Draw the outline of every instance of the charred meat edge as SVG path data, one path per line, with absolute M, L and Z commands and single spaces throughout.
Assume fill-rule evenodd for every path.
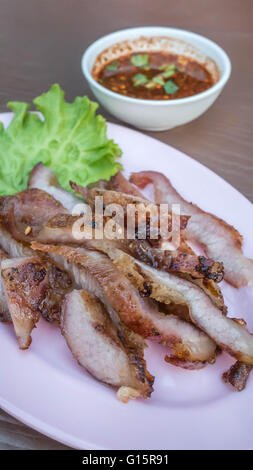
M 245 389 L 248 379 L 253 367 L 252 365 L 246 364 L 240 361 L 238 361 L 232 365 L 229 370 L 223 373 L 223 379 L 225 383 L 229 383 L 234 389 L 235 390 L 240 392 L 241 391 Z
M 48 286 L 47 293 L 40 305 L 40 312 L 43 317 L 44 318 L 49 321 L 59 321 L 61 306 L 61 302 L 65 294 L 73 288 L 71 277 L 55 263 L 47 257 L 41 253 L 37 253 L 37 255 L 44 259 L 41 260 L 46 267 L 48 275 Z M 30 249 L 30 244 L 18 241 L 0 224 L 0 229 L 1 245 L 5 249 L 1 251 L 6 254 L 3 259 L 7 257 L 13 258 L 34 257 L 34 250 Z M 5 297 L 3 295 L 2 302 L 8 307 Z M 11 319 L 10 315 L 7 314 L 7 318 Z
M 46 294 L 48 284 L 47 279 L 47 272 L 39 257 L 33 256 L 34 257 L 5 259 L 1 263 L 1 273 L 4 291 L 5 296 L 20 349 L 27 349 L 31 342 L 31 333 L 39 319 L 40 315 L 39 307 L 42 300 Z

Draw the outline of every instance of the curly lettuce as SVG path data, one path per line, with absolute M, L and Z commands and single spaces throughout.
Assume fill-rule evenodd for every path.
M 122 153 L 115 141 L 107 139 L 107 129 L 105 119 L 101 116 L 96 114 L 97 104 L 91 101 L 86 97 L 78 97 L 71 103 L 66 102 L 64 98 L 64 92 L 58 84 L 53 84 L 49 91 L 34 99 L 33 103 L 42 116 L 29 112 L 29 104 L 21 102 L 9 102 L 6 106 L 13 111 L 14 117 L 6 130 L 0 122 L 0 195 L 14 194 L 26 188 L 29 174 L 36 163 L 41 162 L 50 167 L 57 175 L 60 183 L 65 189 L 70 190 L 69 180 L 73 180 L 79 184 L 87 185 L 101 179 L 108 179 L 122 168 L 117 159 Z

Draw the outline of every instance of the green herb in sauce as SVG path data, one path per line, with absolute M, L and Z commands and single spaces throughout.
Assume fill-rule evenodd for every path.
M 163 86 L 164 85 L 164 81 L 162 77 L 159 75 L 160 76 L 156 76 L 152 78 L 152 81 L 155 83 Z
M 163 76 L 164 78 L 168 78 L 175 74 L 177 71 L 176 65 L 172 64 L 168 66 L 164 69 Z
M 145 85 L 146 88 L 150 89 L 155 88 L 156 85 L 155 84 L 153 81 L 148 81 Z
M 136 67 L 144 67 L 148 66 L 148 54 L 139 54 L 131 56 L 130 60 L 132 64 Z
M 117 61 L 115 61 L 113 62 L 107 66 L 106 65 L 106 69 L 111 71 L 115 71 L 117 70 L 119 66 L 119 62 Z
M 168 80 L 164 85 L 164 89 L 165 91 L 168 95 L 173 94 L 178 90 L 179 90 L 179 88 L 172 80 Z
M 134 86 L 144 85 L 148 80 L 146 76 L 144 74 L 138 73 L 140 74 L 136 74 L 133 78 L 132 76 L 133 83 L 134 81 Z

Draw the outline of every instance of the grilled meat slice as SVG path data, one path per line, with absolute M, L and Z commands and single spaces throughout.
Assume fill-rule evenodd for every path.
M 119 250 L 115 250 L 114 255 L 114 262 L 118 268 L 123 274 L 127 275 L 135 287 L 141 291 L 147 289 L 150 297 L 164 303 L 174 302 L 182 305 L 185 304 L 189 307 L 189 314 L 192 322 L 213 339 L 220 348 L 226 351 L 237 359 L 248 364 L 253 364 L 253 336 L 243 327 L 236 321 L 223 315 L 221 311 L 214 305 L 206 294 L 199 288 L 186 280 L 165 272 L 154 269 L 138 261 Z
M 8 307 L 20 349 L 27 349 L 31 342 L 31 332 L 35 325 L 39 319 L 39 306 L 46 294 L 47 286 L 47 271 L 40 258 L 33 256 L 34 257 L 5 259 L 1 263 L 1 272 L 4 291 Z
M 63 213 L 67 211 L 58 201 L 44 191 L 35 188 L 33 189 L 25 190 L 13 196 L 1 197 L 0 200 L 0 224 L 17 240 L 27 243 L 36 237 L 36 235 L 40 230 L 48 219 L 59 213 Z
M 51 321 L 58 321 L 59 323 L 61 308 L 61 303 L 65 294 L 70 291 L 73 286 L 71 278 L 65 271 L 60 269 L 57 265 L 44 256 L 42 257 L 40 252 L 41 260 L 47 271 L 48 286 L 46 291 L 45 296 L 41 302 L 39 310 L 44 319 Z M 12 236 L 5 228 L 0 225 L 0 236 L 1 244 L 4 248 L 7 256 L 4 255 L 3 258 L 9 257 L 13 258 L 30 256 L 34 258 L 34 251 L 26 243 L 17 241 Z M 5 297 L 4 295 L 1 300 L 7 305 Z M 6 318 L 8 318 L 8 313 L 6 312 Z
M 0 275 L 0 321 L 8 323 L 11 323 L 11 319 L 6 300 L 2 283 L 2 279 Z M 5 251 L 0 248 L 0 264 L 4 259 L 8 259 L 9 256 L 8 255 Z
M 245 285 L 249 285 L 253 286 L 253 261 L 243 255 L 242 248 L 242 243 L 243 239 L 240 233 L 233 227 L 221 219 L 200 209 L 197 205 L 190 203 L 183 199 L 170 182 L 163 174 L 155 172 L 147 171 L 148 172 L 133 173 L 130 180 L 142 189 L 149 183 L 153 183 L 156 203 L 167 203 L 170 205 L 174 203 L 180 204 L 182 214 L 191 215 L 185 232 L 186 238 L 202 245 L 206 252 L 207 256 L 223 263 L 225 271 L 225 279 L 235 287 L 240 287 Z
M 40 189 L 46 192 L 52 196 L 63 205 L 65 209 L 71 212 L 75 205 L 80 203 L 80 199 L 70 192 L 65 190 L 59 186 L 58 180 L 54 172 L 50 168 L 45 166 L 40 162 L 35 166 L 30 175 L 28 182 L 28 188 L 35 188 Z
M 87 369 L 91 374 L 99 380 L 116 387 L 126 387 L 124 390 L 129 392 L 124 397 L 124 401 L 128 401 L 129 398 L 136 398 L 139 396 L 146 398 L 150 396 L 153 390 L 152 385 L 155 378 L 146 370 L 146 363 L 144 359 L 144 348 L 145 344 L 143 339 L 129 330 L 121 324 L 115 326 L 102 303 L 95 297 L 86 291 L 82 290 L 73 290 L 71 293 L 67 294 L 63 303 L 61 321 L 61 326 L 62 332 L 73 355 L 81 365 Z M 119 389 L 119 398 L 122 394 L 122 390 Z
M 240 361 L 237 361 L 236 363 L 232 365 L 230 369 L 228 371 L 224 372 L 223 376 L 222 376 L 225 383 L 229 383 L 235 390 L 240 392 L 241 391 L 245 389 L 249 375 L 251 371 L 253 366 L 248 364 L 246 364 Z
M 216 348 L 214 342 L 192 325 L 172 316 L 167 316 L 157 311 L 157 309 L 141 298 L 128 279 L 120 274 L 108 257 L 102 254 L 83 249 L 64 246 L 44 245 L 33 241 L 32 248 L 50 253 L 54 260 L 59 263 L 73 275 L 77 286 L 86 289 L 98 297 L 106 306 L 109 312 L 113 315 L 112 309 L 125 324 L 135 332 L 145 338 L 150 338 L 159 341 L 168 347 L 168 355 L 182 360 L 180 366 L 185 366 L 183 360 L 192 362 L 192 367 L 199 367 L 201 362 L 214 360 Z M 146 296 L 145 290 L 141 293 Z
M 32 189 L 21 192 L 15 196 L 5 197 L 0 199 L 0 243 L 11 258 L 30 256 L 34 257 L 34 252 L 30 247 L 29 243 L 36 235 L 47 219 L 49 217 L 60 212 L 66 212 L 63 206 L 51 196 L 42 190 L 36 189 Z M 44 298 L 40 306 L 40 312 L 44 318 L 50 321 L 59 320 L 61 308 L 61 301 L 66 292 L 68 292 L 72 286 L 72 282 L 67 273 L 61 270 L 55 265 L 44 259 L 43 263 L 47 270 L 48 276 L 48 287 Z M 26 236 L 25 231 L 28 226 L 32 229 Z

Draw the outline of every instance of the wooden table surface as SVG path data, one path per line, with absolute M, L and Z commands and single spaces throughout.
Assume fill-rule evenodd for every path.
M 170 131 L 149 134 L 181 150 L 207 166 L 232 184 L 253 202 L 253 187 L 252 183 L 253 169 L 253 134 L 252 130 L 253 114 L 252 99 L 253 65 L 252 57 L 253 41 L 253 1 L 247 0 L 145 0 L 0 0 L 0 111 L 6 111 L 5 103 L 11 100 L 22 100 L 29 101 L 42 92 L 47 90 L 52 83 L 58 82 L 65 89 L 67 98 L 71 100 L 77 95 L 91 95 L 80 68 L 81 55 L 91 42 L 103 35 L 123 28 L 148 25 L 156 25 L 177 27 L 193 31 L 204 35 L 215 41 L 227 51 L 232 63 L 232 75 L 223 92 L 211 109 L 194 122 Z M 0 413 L 0 449 L 61 449 L 65 447 L 29 429 L 8 416 L 4 412 Z M 101 108 L 100 112 L 112 122 L 118 122 Z

